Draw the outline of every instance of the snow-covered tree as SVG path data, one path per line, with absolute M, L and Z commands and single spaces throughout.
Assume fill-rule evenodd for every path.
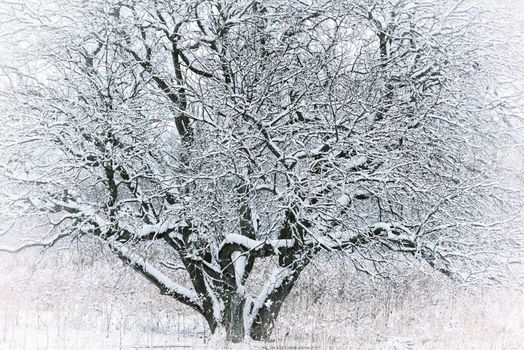
M 98 1 L 65 1 L 48 8 L 49 15 L 35 20 L 45 34 L 33 47 L 40 69 L 33 77 L 13 73 L 14 84 L 5 117 L 1 174 L 4 204 L 18 221 L 9 228 L 29 230 L 33 221 L 50 227 L 38 242 L 3 251 L 16 251 L 32 245 L 50 246 L 59 241 L 95 237 L 126 263 L 169 296 L 194 309 L 204 317 L 213 332 L 224 331 L 230 341 L 268 338 L 282 305 L 303 270 L 320 254 L 343 252 L 358 270 L 378 274 L 410 261 L 422 261 L 454 279 L 483 269 L 487 258 L 480 253 L 494 250 L 505 235 L 493 217 L 500 211 L 511 211 L 503 184 L 506 175 L 497 165 L 500 146 L 512 138 L 507 129 L 513 115 L 507 100 L 500 94 L 501 66 L 492 65 L 490 47 L 483 44 L 483 25 L 464 1 L 400 0 L 267 0 L 102 0 Z M 258 289 L 248 282 L 258 263 L 273 267 L 273 272 Z M 23 18 L 25 9 L 12 9 Z M 186 271 L 182 277 L 172 269 Z

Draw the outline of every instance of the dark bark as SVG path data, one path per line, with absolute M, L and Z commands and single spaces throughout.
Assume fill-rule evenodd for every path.
M 236 343 L 243 341 L 245 336 L 244 320 L 244 316 L 245 296 L 236 291 L 231 293 L 227 301 L 224 313 L 224 325 L 226 332 L 226 336 L 227 340 Z
M 291 273 L 285 277 L 283 281 L 270 292 L 262 306 L 256 312 L 250 331 L 251 338 L 255 340 L 268 340 L 272 332 L 276 320 L 283 304 L 299 277 L 301 273 L 313 258 L 317 250 L 316 248 L 305 246 L 299 242 L 303 242 L 304 228 L 310 225 L 306 222 L 300 222 L 290 210 L 287 214 L 287 219 L 284 226 L 279 233 L 279 238 L 284 239 L 295 238 L 295 245 L 279 253 L 279 265 L 290 270 Z
M 294 262 L 292 267 L 290 267 L 293 271 L 289 276 L 285 278 L 283 282 L 269 294 L 267 300 L 258 311 L 254 318 L 250 331 L 250 337 L 255 340 L 268 340 L 273 330 L 277 318 L 284 302 L 298 279 L 301 273 L 310 261 L 311 257 L 306 257 L 298 261 Z

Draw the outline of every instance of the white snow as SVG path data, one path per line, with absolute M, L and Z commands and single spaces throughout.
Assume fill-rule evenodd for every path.
M 199 304 L 199 297 L 192 291 L 174 282 L 167 276 L 149 263 L 142 257 L 132 251 L 127 247 L 119 242 L 111 241 L 109 243 L 110 247 L 130 260 L 129 265 L 132 266 L 140 266 L 147 274 L 153 278 L 160 284 L 165 287 L 166 291 L 169 293 L 177 294 L 185 297 L 193 301 L 194 303 Z
M 387 231 L 388 233 L 391 229 L 391 224 L 383 222 L 378 222 L 373 225 L 373 231 L 380 230 Z
M 295 241 L 295 239 L 276 239 L 274 240 L 269 240 L 269 242 L 275 250 L 282 248 L 291 247 L 294 245 Z
M 255 240 L 245 236 L 238 234 L 230 234 L 226 235 L 224 240 L 222 244 L 222 246 L 226 244 L 237 244 L 242 246 L 249 250 L 254 250 L 264 245 L 264 242 L 262 241 Z
M 170 230 L 172 230 L 178 227 L 178 223 L 174 223 L 168 220 L 166 220 L 166 221 L 155 224 L 145 225 L 137 232 L 134 234 L 138 237 L 144 237 L 150 235 L 151 233 L 162 234 Z
M 347 194 L 343 194 L 337 199 L 337 203 L 342 206 L 347 206 L 350 202 L 350 198 Z
M 284 239 L 264 240 L 264 241 L 252 239 L 248 237 L 238 234 L 227 234 L 225 238 L 220 247 L 221 250 L 225 244 L 236 244 L 241 246 L 248 250 L 255 251 L 263 247 L 264 245 L 269 244 L 272 246 L 275 251 L 281 248 L 293 246 L 295 241 L 294 239 Z
M 231 257 L 232 259 L 235 272 L 235 278 L 237 286 L 237 288 L 243 287 L 242 284 L 242 278 L 244 274 L 245 270 L 246 262 L 246 256 L 240 252 L 236 251 L 234 252 L 233 252 Z
M 262 289 L 254 303 L 252 310 L 250 314 L 250 322 L 253 323 L 254 319 L 260 308 L 261 308 L 265 305 L 267 306 L 271 305 L 265 304 L 268 302 L 268 298 L 272 291 L 281 286 L 285 279 L 292 275 L 293 271 L 292 269 L 284 267 L 285 268 L 279 268 L 275 270 L 264 285 Z
M 347 167 L 351 169 L 351 168 L 355 168 L 359 167 L 363 165 L 367 162 L 367 158 L 364 156 L 360 156 L 358 157 L 354 157 L 348 160 L 346 164 Z

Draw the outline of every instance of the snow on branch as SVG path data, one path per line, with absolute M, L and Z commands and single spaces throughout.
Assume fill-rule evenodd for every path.
M 0 246 L 0 252 L 11 253 L 18 253 L 30 248 L 37 247 L 48 248 L 56 244 L 57 242 L 66 237 L 69 236 L 69 232 L 67 233 L 62 233 L 57 235 L 51 239 L 44 241 L 38 241 L 25 243 L 15 247 L 4 246 Z
M 262 289 L 254 302 L 250 315 L 250 319 L 252 323 L 260 309 L 267 303 L 270 303 L 269 297 L 275 290 L 282 286 L 286 279 L 292 276 L 295 271 L 294 269 L 287 267 L 283 267 L 275 270 L 264 285 Z
M 227 234 L 218 251 L 222 254 L 226 251 L 230 251 L 232 252 L 240 250 L 247 250 L 254 256 L 258 256 L 262 257 L 267 256 L 278 255 L 282 249 L 292 247 L 295 243 L 295 239 L 287 239 L 267 240 L 263 241 L 257 240 L 238 234 Z
M 424 260 L 433 268 L 450 278 L 455 278 L 449 268 L 449 261 L 440 253 L 434 248 L 429 247 L 416 240 L 417 235 L 411 232 L 409 229 L 402 225 L 397 223 L 390 223 L 378 222 L 372 228 L 373 234 L 382 238 L 381 243 L 391 249 L 400 252 L 411 254 Z M 394 244 L 393 247 L 390 243 Z
M 392 241 L 397 242 L 405 241 L 408 242 L 414 242 L 415 238 L 415 234 L 412 233 L 409 229 L 402 225 L 398 223 L 392 223 L 378 222 L 373 225 L 372 230 L 374 234 L 379 235 L 384 235 L 385 232 L 385 238 Z
M 145 238 L 153 236 L 160 236 L 164 234 L 168 234 L 174 231 L 181 226 L 183 225 L 178 222 L 173 222 L 168 220 L 168 221 L 161 222 L 154 224 L 146 224 L 142 226 L 139 230 L 128 230 L 133 232 L 133 236 L 137 238 Z
M 135 253 L 123 244 L 113 241 L 109 241 L 108 244 L 115 254 L 117 254 L 120 259 L 144 276 L 157 287 L 158 287 L 162 294 L 170 296 L 201 313 L 203 312 L 202 306 L 197 294 L 187 288 L 180 285 L 174 282 L 167 276 L 149 263 L 141 256 Z

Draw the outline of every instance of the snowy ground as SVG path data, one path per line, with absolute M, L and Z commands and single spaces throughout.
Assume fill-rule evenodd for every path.
M 524 341 L 524 295 L 519 291 L 502 290 L 466 291 L 461 288 L 447 286 L 422 275 L 409 277 L 395 284 L 379 284 L 357 279 L 356 275 L 342 269 L 323 274 L 323 280 L 308 273 L 286 303 L 274 335 L 274 341 L 267 343 L 249 343 L 233 347 L 235 349 L 314 349 L 354 348 L 385 349 L 520 349 Z M 202 319 L 170 299 L 159 295 L 139 278 L 111 259 L 88 261 L 63 252 L 39 258 L 30 254 L 0 257 L 0 349 L 11 350 L 172 349 L 218 349 L 226 346 L 217 339 L 210 340 L 208 332 Z M 330 274 L 339 277 L 331 284 L 327 284 Z

